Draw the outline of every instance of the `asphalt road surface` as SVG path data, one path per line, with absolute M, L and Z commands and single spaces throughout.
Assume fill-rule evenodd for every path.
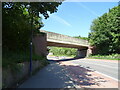
M 117 68 L 120 68 L 120 66 L 117 61 L 115 62 L 108 61 L 102 60 L 100 60 L 96 61 L 98 60 L 93 60 L 81 59 L 77 59 L 75 60 L 71 60 L 72 63 L 79 64 L 79 65 L 84 67 L 98 72 L 99 73 L 103 74 L 116 80 L 120 80 L 120 78 L 118 74 L 119 71 L 120 73 L 120 69 Z
M 120 72 L 120 68 L 119 70 L 120 66 L 120 62 L 116 61 L 115 62 L 111 61 L 103 60 L 98 60 L 84 59 L 74 59 L 70 60 L 70 61 L 75 64 L 79 64 L 81 66 L 85 67 L 85 68 L 93 70 L 99 73 L 107 76 L 115 80 L 119 80 L 120 82 L 120 76 L 118 72 Z M 66 60 L 64 59 L 68 57 L 61 58 L 63 57 L 59 57 L 60 60 L 63 61 L 61 60 L 65 61 L 63 60 L 67 61 L 67 58 Z M 55 57 L 53 58 L 48 57 L 49 58 L 52 60 L 53 59 L 54 61 Z M 68 60 L 69 62 L 69 59 Z

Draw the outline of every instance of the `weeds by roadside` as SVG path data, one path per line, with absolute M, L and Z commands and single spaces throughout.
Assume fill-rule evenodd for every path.
M 5 52 L 3 53 L 2 62 L 2 67 L 5 68 L 11 67 L 15 67 L 17 63 L 28 62 L 29 62 L 30 58 L 30 53 L 28 52 L 12 52 L 8 51 L 10 52 Z M 36 60 L 43 62 L 43 63 L 47 63 L 47 60 L 45 56 L 41 56 L 37 55 L 34 53 L 33 52 L 32 59 L 34 61 L 38 61 Z

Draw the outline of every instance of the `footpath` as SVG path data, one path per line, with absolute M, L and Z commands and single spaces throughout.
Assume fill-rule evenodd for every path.
M 59 63 L 51 61 L 50 64 L 45 67 L 39 71 L 34 75 L 26 81 L 21 85 L 20 84 L 19 88 L 75 88 L 72 81 L 71 81 L 69 77 L 67 77 L 64 70 L 59 64 Z

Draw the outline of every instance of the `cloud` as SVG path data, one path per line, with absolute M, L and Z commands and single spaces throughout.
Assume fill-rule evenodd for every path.
M 88 8 L 88 7 L 81 3 L 78 3 L 80 6 L 88 11 L 92 14 L 98 17 L 100 16 L 96 13 L 96 12 L 91 9 Z
M 62 24 L 66 25 L 71 27 L 72 25 L 62 18 L 56 15 L 52 14 L 51 16 L 50 14 L 50 17 Z

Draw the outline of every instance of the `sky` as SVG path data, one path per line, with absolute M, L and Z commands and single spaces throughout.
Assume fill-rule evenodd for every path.
M 70 36 L 77 36 L 88 37 L 88 35 L 90 31 L 90 27 L 92 23 L 93 20 L 103 15 L 103 14 L 108 12 L 109 10 L 110 9 L 118 5 L 118 3 L 116 2 L 64 2 L 58 7 L 58 11 L 55 13 L 49 15 L 51 16 L 47 19 L 45 19 L 43 18 L 42 20 L 44 24 L 44 27 L 41 28 L 41 30 L 44 30 L 57 33 Z

